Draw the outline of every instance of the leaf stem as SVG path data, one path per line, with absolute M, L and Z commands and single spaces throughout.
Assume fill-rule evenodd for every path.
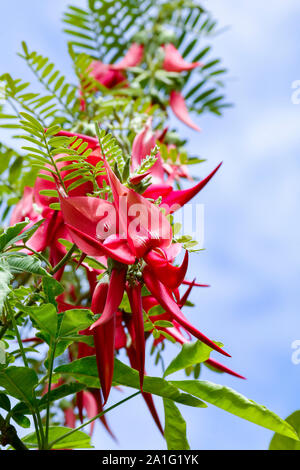
M 51 387 L 52 379 L 55 354 L 57 343 L 56 339 L 53 345 L 53 343 L 50 346 L 50 360 L 48 369 L 49 373 L 48 388 L 48 395 L 46 413 L 46 421 L 45 440 L 45 444 L 46 450 L 48 447 L 49 430 L 50 418 L 50 414 L 51 394 Z
M 14 313 L 8 301 L 5 302 L 5 307 L 11 319 L 12 325 L 15 331 L 20 350 L 25 367 L 29 368 L 29 364 L 25 353 L 24 348 L 19 331 Z M 39 446 L 41 446 L 44 438 L 43 427 L 40 414 L 38 407 L 37 406 L 35 411 L 32 407 L 32 415 L 34 422 Z M 35 404 L 37 399 L 36 394 L 34 389 L 33 394 Z
M 53 275 L 59 271 L 69 260 L 74 252 L 76 248 L 76 244 L 73 244 L 72 246 L 66 254 L 62 259 L 50 272 L 51 275 Z

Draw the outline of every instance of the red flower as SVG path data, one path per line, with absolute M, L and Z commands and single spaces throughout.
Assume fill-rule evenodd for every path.
M 189 63 L 184 60 L 180 53 L 173 44 L 168 44 L 164 46 L 165 56 L 163 64 L 163 69 L 167 71 L 174 72 L 178 72 L 189 71 L 193 69 L 202 65 L 203 64 L 199 62 Z
M 169 319 L 180 324 L 193 335 L 224 355 L 229 355 L 200 332 L 187 321 L 172 296 L 172 289 L 174 293 L 183 281 L 187 270 L 188 258 L 187 252 L 181 267 L 175 267 L 172 263 L 180 247 L 172 244 L 172 232 L 170 224 L 159 208 L 144 197 L 121 183 L 104 159 L 103 161 L 113 197 L 113 204 L 106 200 L 87 197 L 67 197 L 59 187 L 62 213 L 73 240 L 82 251 L 93 256 L 105 255 L 122 264 L 113 266 L 109 287 L 105 284 L 100 284 L 93 293 L 92 310 L 103 315 L 91 326 L 94 336 L 98 367 L 104 400 L 107 401 L 112 381 L 117 311 L 122 300 L 125 287 L 126 265 L 135 265 L 143 260 L 147 264 L 141 271 L 142 278 L 151 293 L 166 311 Z M 141 389 L 144 373 L 145 343 L 143 329 L 141 287 L 140 281 L 134 281 L 133 286 L 128 282 L 127 291 L 132 310 L 135 340 L 136 364 L 140 374 Z M 114 218 L 111 212 L 113 208 L 118 217 Z M 111 229 L 115 230 L 114 235 L 110 234 Z M 104 237 L 106 227 L 108 236 Z M 182 200 L 181 193 L 178 200 Z
M 177 117 L 179 119 L 188 126 L 197 131 L 201 130 L 192 120 L 189 115 L 186 104 L 184 98 L 180 92 L 178 91 L 172 90 L 170 96 L 170 105 L 172 110 Z
M 180 73 L 186 71 L 190 71 L 197 67 L 203 65 L 199 62 L 190 63 L 184 60 L 180 53 L 173 44 L 168 44 L 164 46 L 165 55 L 163 65 L 163 69 L 169 72 L 175 72 Z M 170 96 L 170 106 L 172 110 L 177 117 L 179 119 L 188 126 L 197 131 L 201 130 L 191 119 L 188 112 L 185 102 L 184 98 L 180 92 L 172 89 Z
M 94 78 L 98 82 L 107 88 L 110 89 L 120 84 L 127 86 L 126 77 L 124 71 L 131 67 L 138 65 L 141 61 L 143 57 L 143 53 L 144 49 L 142 45 L 133 42 L 126 54 L 120 62 L 116 64 L 105 64 L 100 61 L 96 60 L 92 61 L 90 66 L 89 71 L 90 76 Z M 85 109 L 85 102 L 82 97 L 80 101 L 82 111 L 86 110 Z

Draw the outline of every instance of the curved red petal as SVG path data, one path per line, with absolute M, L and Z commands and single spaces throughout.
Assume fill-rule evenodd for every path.
M 184 98 L 180 92 L 173 90 L 172 89 L 170 96 L 170 106 L 172 110 L 178 119 L 191 128 L 197 131 L 201 131 L 201 130 L 192 120 L 189 115 L 187 107 Z
M 101 316 L 95 323 L 91 325 L 90 329 L 91 331 L 100 326 L 111 320 L 112 317 L 115 317 L 119 306 L 122 300 L 125 288 L 126 269 L 113 269 L 111 274 L 105 305 L 103 311 L 97 308 L 97 301 L 92 300 L 92 310 L 94 313 L 102 313 Z M 96 289 L 93 298 L 96 296 L 98 301 L 98 291 L 96 287 Z M 97 309 L 99 311 L 94 311 Z
M 239 378 L 246 380 L 247 379 L 243 376 L 233 371 L 222 364 L 212 359 L 207 359 L 209 360 L 205 361 L 207 364 L 211 366 L 220 371 L 236 377 Z
M 142 44 L 134 43 L 133 43 L 121 61 L 117 64 L 110 65 L 111 68 L 115 70 L 124 70 L 131 67 L 137 66 L 142 60 L 144 51 L 144 47 Z
M 143 390 L 143 385 L 145 365 L 145 341 L 144 324 L 142 303 L 141 290 L 141 284 L 137 282 L 133 287 L 128 285 L 126 289 L 131 308 L 133 325 L 135 333 L 135 339 L 136 361 L 137 366 L 139 373 L 141 390 Z
M 191 188 L 183 190 L 179 190 L 170 192 L 166 197 L 163 197 L 161 205 L 163 207 L 166 209 L 167 213 L 172 213 L 179 209 L 187 203 L 202 190 L 219 169 L 222 164 L 222 161 L 209 175 L 197 184 Z
M 166 286 L 171 289 L 175 289 L 179 287 L 184 279 L 187 271 L 188 265 L 188 251 L 185 252 L 185 256 L 181 266 L 177 267 L 173 265 L 165 258 L 159 253 L 159 250 L 152 250 L 144 256 L 144 260 L 151 266 L 151 269 L 157 278 Z
M 165 56 L 163 64 L 163 69 L 167 71 L 174 72 L 178 72 L 189 71 L 193 69 L 202 65 L 200 62 L 190 63 L 184 60 L 180 53 L 173 44 L 168 44 L 164 46 Z

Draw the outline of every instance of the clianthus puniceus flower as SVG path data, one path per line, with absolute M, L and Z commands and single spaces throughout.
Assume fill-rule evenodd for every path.
M 181 267 L 176 267 L 173 263 L 179 247 L 172 244 L 172 230 L 169 222 L 157 206 L 143 196 L 122 184 L 112 170 L 103 156 L 103 161 L 110 187 L 112 191 L 113 201 L 84 196 L 72 197 L 65 194 L 62 188 L 58 185 L 62 214 L 66 225 L 74 242 L 85 254 L 92 256 L 105 256 L 112 260 L 109 285 L 99 284 L 93 296 L 92 311 L 102 316 L 91 326 L 94 336 L 97 361 L 104 402 L 107 401 L 112 382 L 116 319 L 116 315 L 126 289 L 132 310 L 134 332 L 137 338 L 135 343 L 137 358 L 136 363 L 140 376 L 141 389 L 143 384 L 145 357 L 145 346 L 142 327 L 142 307 L 141 284 L 145 284 L 147 288 L 159 304 L 164 308 L 168 319 L 180 325 L 192 335 L 222 354 L 228 355 L 225 351 L 204 335 L 187 320 L 172 295 L 183 282 L 187 271 L 188 259 L 187 251 Z M 189 199 L 189 194 L 184 191 L 171 191 L 167 197 L 172 194 L 172 204 L 176 202 L 181 206 Z M 196 186 L 195 193 L 206 184 L 207 180 Z
M 125 291 L 128 296 L 132 312 L 132 328 L 135 338 L 134 343 L 135 367 L 139 370 L 141 389 L 143 385 L 145 362 L 145 336 L 143 332 L 143 308 L 144 303 L 141 293 L 141 288 L 144 284 L 151 294 L 153 304 L 160 305 L 164 308 L 165 314 L 159 318 L 173 322 L 175 329 L 181 328 L 223 354 L 228 354 L 190 324 L 181 311 L 178 289 L 184 283 L 188 265 L 188 252 L 186 252 L 181 267 L 176 267 L 173 262 L 181 250 L 180 244 L 172 242 L 172 230 L 168 221 L 158 207 L 147 198 L 155 199 L 158 194 L 162 195 L 161 203 L 168 214 L 181 207 L 202 189 L 216 172 L 219 166 L 207 177 L 191 188 L 184 190 L 173 190 L 165 175 L 162 159 L 159 154 L 156 162 L 150 170 L 151 183 L 142 196 L 132 189 L 122 185 L 100 152 L 97 139 L 83 135 L 75 134 L 79 138 L 85 141 L 94 152 L 87 158 L 95 164 L 102 160 L 107 174 L 100 177 L 107 181 L 112 189 L 113 201 L 86 196 L 91 190 L 88 183 L 80 186 L 66 195 L 61 187 L 59 188 L 61 211 L 50 211 L 45 223 L 49 223 L 53 217 L 59 217 L 61 229 L 57 235 L 53 231 L 48 234 L 52 243 L 45 239 L 44 245 L 59 245 L 57 241 L 59 237 L 73 240 L 85 255 L 94 256 L 99 259 L 113 262 L 109 282 L 101 282 L 94 291 L 91 308 L 94 313 L 102 315 L 91 328 L 94 337 L 95 349 L 104 402 L 108 398 L 113 376 L 113 365 L 119 307 Z M 151 120 L 135 138 L 132 150 L 131 168 L 133 172 L 156 144 L 156 136 L 151 129 Z M 36 201 L 49 209 L 49 198 L 39 195 L 40 189 L 54 189 L 54 183 L 39 179 L 34 190 Z M 32 210 L 33 195 L 30 205 L 31 191 L 27 191 L 24 196 L 27 210 Z M 135 265 L 139 273 L 137 278 L 130 272 Z M 75 135 L 66 131 L 60 131 L 59 135 L 71 136 Z M 14 217 L 20 217 L 20 209 L 16 208 Z M 137 217 L 135 205 L 143 212 Z
M 89 70 L 89 74 L 94 80 L 107 88 L 113 88 L 120 84 L 124 87 L 128 86 L 124 72 L 127 68 L 133 67 L 139 64 L 143 57 L 143 46 L 133 42 L 126 54 L 120 62 L 116 64 L 105 64 L 98 60 L 94 60 L 91 64 Z M 85 102 L 83 98 L 81 98 L 80 103 L 82 112 L 85 110 Z

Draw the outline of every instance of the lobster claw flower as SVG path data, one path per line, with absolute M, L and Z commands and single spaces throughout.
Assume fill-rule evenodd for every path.
M 202 63 L 198 62 L 190 63 L 184 60 L 179 51 L 175 47 L 174 45 L 170 43 L 164 46 L 165 56 L 163 64 L 163 69 L 167 71 L 174 72 L 178 72 L 189 71 L 193 69 L 202 65 Z
M 60 188 L 58 188 L 62 214 L 74 242 L 86 254 L 92 256 L 100 256 L 105 255 L 125 264 L 134 264 L 135 257 L 129 248 L 125 239 L 121 239 L 116 233 L 117 229 L 116 224 L 116 214 L 113 204 L 105 200 L 88 197 L 67 197 Z
M 173 90 L 172 89 L 170 96 L 170 106 L 176 117 L 189 127 L 197 131 L 201 131 L 201 130 L 192 120 L 189 115 L 187 107 L 183 96 L 179 91 Z
M 139 65 L 143 58 L 144 51 L 144 47 L 142 44 L 134 43 L 133 43 L 123 58 L 119 63 L 110 65 L 110 68 L 114 70 L 125 70 L 131 67 L 133 67 Z
M 169 222 L 159 209 L 144 197 L 137 193 L 133 190 L 124 186 L 118 179 L 104 159 L 104 164 L 106 168 L 113 195 L 115 205 L 119 220 L 121 232 L 125 234 L 130 248 L 132 252 L 138 258 L 143 258 L 144 255 L 153 248 L 160 247 L 168 247 L 172 241 L 172 230 Z

